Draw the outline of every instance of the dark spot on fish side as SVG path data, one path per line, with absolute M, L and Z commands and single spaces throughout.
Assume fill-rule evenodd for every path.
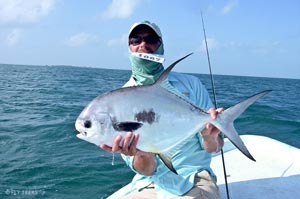
M 89 120 L 85 120 L 87 121 L 84 121 L 84 127 L 87 128 L 91 128 L 92 124 L 93 123 Z
M 117 122 L 113 124 L 113 128 L 117 131 L 122 131 L 129 132 L 129 131 L 131 132 L 136 130 L 140 128 L 143 124 L 138 122 Z
M 153 124 L 151 123 L 155 122 L 156 118 L 156 114 L 153 109 L 151 109 L 148 111 L 144 110 L 141 112 L 136 113 L 135 115 L 135 119 L 139 122 L 146 122 L 150 124 Z

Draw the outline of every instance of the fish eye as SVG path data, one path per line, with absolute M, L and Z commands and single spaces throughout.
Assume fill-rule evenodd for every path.
M 91 128 L 92 124 L 93 123 L 89 120 L 86 120 L 84 123 L 84 127 L 87 128 Z

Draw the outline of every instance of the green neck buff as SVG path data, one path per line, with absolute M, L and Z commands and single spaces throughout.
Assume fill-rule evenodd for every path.
M 133 55 L 130 55 L 130 60 L 132 67 L 132 76 L 135 80 L 138 86 L 139 85 L 146 85 L 154 83 L 162 73 L 164 70 L 163 64 L 152 61 L 147 60 L 137 57 Z M 153 53 L 156 54 L 163 55 L 164 51 L 162 43 L 157 50 Z

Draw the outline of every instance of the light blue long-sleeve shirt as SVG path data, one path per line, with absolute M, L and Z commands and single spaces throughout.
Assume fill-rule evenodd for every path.
M 213 177 L 214 175 L 210 167 L 211 158 L 211 154 L 205 151 L 202 146 L 202 138 L 200 133 L 195 133 L 195 135 L 180 146 L 172 158 L 172 163 L 178 174 L 178 176 L 168 169 L 163 162 L 156 156 L 157 162 L 157 166 L 156 170 L 152 176 L 143 176 L 133 169 L 133 157 L 122 155 L 122 157 L 130 168 L 137 173 L 133 179 L 131 184 L 133 190 L 141 188 L 146 185 L 153 183 L 155 184 L 155 189 L 160 198 L 170 198 L 175 196 L 182 195 L 189 191 L 193 187 L 194 183 L 195 174 L 203 170 L 207 170 Z M 171 72 L 168 77 L 170 84 L 183 94 L 188 97 L 191 102 L 195 105 L 206 111 L 213 106 L 208 93 L 204 86 L 198 78 L 194 76 L 180 73 Z M 132 78 L 123 86 L 134 86 L 136 81 Z

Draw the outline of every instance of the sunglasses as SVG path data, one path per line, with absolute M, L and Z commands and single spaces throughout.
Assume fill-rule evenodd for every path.
M 160 38 L 154 35 L 150 35 L 152 34 L 145 36 L 144 37 L 140 36 L 133 37 L 129 38 L 129 44 L 133 45 L 134 46 L 141 44 L 142 42 L 143 41 L 149 44 L 155 44 L 159 42 L 160 40 Z

